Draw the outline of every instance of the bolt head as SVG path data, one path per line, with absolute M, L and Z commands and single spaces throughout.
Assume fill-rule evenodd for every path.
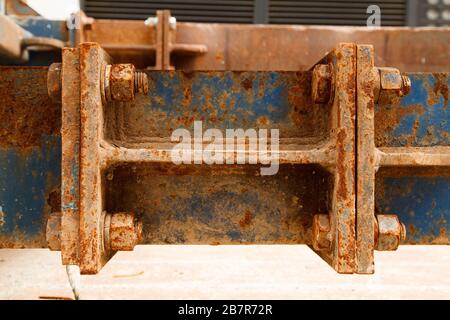
M 402 96 L 404 96 L 408 95 L 411 89 L 411 81 L 409 77 L 404 75 L 402 77 L 403 84 L 402 82 L 402 93 L 401 91 Z
M 400 91 L 402 87 L 403 83 L 402 77 L 399 70 L 394 68 L 379 68 L 380 78 L 380 86 L 381 90 L 390 91 Z
M 61 63 L 55 63 L 51 64 L 47 73 L 47 88 L 48 94 L 51 100 L 56 103 L 60 103 L 61 101 L 62 84 L 61 81 L 61 70 L 62 68 Z
M 142 229 L 142 224 L 141 220 L 137 219 L 134 213 L 126 212 L 112 213 L 111 215 L 109 232 L 110 248 L 114 251 L 132 251 L 141 239 Z
M 324 104 L 329 102 L 331 96 L 332 86 L 332 78 L 331 65 L 319 64 L 314 67 L 312 77 L 312 86 L 311 90 L 312 92 L 312 98 L 314 103 Z
M 133 64 L 115 64 L 111 66 L 109 78 L 109 85 L 110 89 L 111 97 L 114 101 L 121 101 L 125 102 L 134 100 L 134 78 L 135 68 Z
M 376 216 L 378 230 L 376 239 L 375 240 L 375 246 L 376 250 L 383 251 L 393 251 L 397 249 L 401 242 L 405 237 L 405 228 L 396 215 L 386 214 L 380 214 Z
M 318 251 L 327 250 L 331 248 L 331 229 L 330 218 L 328 214 L 317 214 L 313 216 L 312 235 L 312 240 L 313 248 Z

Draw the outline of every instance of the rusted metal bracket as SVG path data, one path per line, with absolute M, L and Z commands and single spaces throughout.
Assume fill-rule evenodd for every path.
M 321 215 L 313 220 L 313 246 L 324 259 L 339 273 L 353 273 L 356 267 L 355 254 L 356 249 L 355 228 L 355 145 L 356 58 L 356 44 L 340 44 L 314 67 L 312 79 L 312 94 L 314 103 L 322 103 L 326 107 L 331 108 L 331 124 L 329 146 L 331 147 L 332 163 L 328 168 L 334 175 L 330 211 L 327 218 Z
M 175 17 L 172 17 L 169 10 L 158 10 L 155 19 L 146 20 L 151 22 L 146 25 L 154 25 L 156 28 L 156 37 L 157 41 L 156 46 L 156 63 L 154 67 L 150 67 L 149 69 L 156 70 L 174 70 L 175 68 L 171 59 L 172 54 L 187 55 L 192 55 L 203 54 L 207 52 L 207 47 L 202 44 L 191 44 L 177 43 L 176 36 L 176 21 Z
M 110 76 L 113 72 L 109 71 L 110 59 L 99 45 L 84 42 L 78 49 L 65 49 L 63 53 L 62 76 L 62 95 L 63 113 L 62 136 L 63 149 L 61 247 L 64 264 L 79 264 L 82 273 L 97 273 L 112 254 L 105 243 L 109 243 L 108 236 L 111 232 L 105 231 L 104 225 L 108 215 L 104 216 L 102 174 L 112 163 L 160 161 L 169 161 L 164 150 L 152 150 L 117 148 L 103 140 L 103 106 L 109 99 L 101 98 L 109 95 L 104 93 L 114 88 L 119 92 L 124 89 L 132 93 L 133 83 L 130 78 L 133 71 L 118 76 L 123 82 L 112 88 Z M 319 252 L 339 273 L 352 273 L 355 269 L 355 149 L 355 96 L 356 44 L 340 44 L 321 63 L 330 66 L 333 91 L 330 102 L 332 127 L 329 134 L 329 139 L 318 148 L 309 148 L 281 154 L 280 162 L 303 164 L 319 164 L 331 171 L 334 177 L 334 185 L 331 192 L 332 204 L 330 210 L 331 233 L 330 246 Z M 132 234 L 140 227 L 134 227 Z M 100 76 L 105 75 L 109 82 Z
M 180 56 L 193 57 L 206 53 L 208 50 L 207 46 L 203 44 L 195 44 L 179 42 L 177 40 L 176 18 L 172 17 L 169 10 L 157 10 L 156 16 L 148 18 L 145 22 L 146 28 L 150 30 L 146 44 L 132 45 L 121 43 L 103 43 L 101 47 L 108 51 L 115 52 L 134 52 L 145 51 L 154 56 L 154 65 L 147 68 L 151 70 L 175 70 L 174 66 L 172 56 L 176 55 Z M 87 17 L 81 10 L 75 19 L 78 25 L 77 27 L 75 43 L 78 45 L 86 41 L 85 33 L 93 27 L 94 23 L 94 19 Z M 127 28 L 117 28 L 117 32 L 123 32 L 123 37 L 116 34 L 115 37 L 120 42 L 122 38 L 128 36 L 124 33 L 128 31 Z M 95 41 L 98 39 L 92 39 L 89 41 Z
M 103 109 L 108 101 L 129 101 L 134 99 L 135 92 L 145 93 L 147 89 L 146 77 L 135 71 L 133 65 L 111 65 L 109 56 L 97 44 L 85 43 L 76 48 L 64 48 L 61 72 L 62 124 L 62 185 L 60 243 L 63 264 L 79 264 L 82 274 L 97 273 L 116 250 L 132 250 L 139 240 L 142 227 L 141 223 L 134 213 L 122 212 L 109 214 L 104 211 L 103 206 L 102 174 L 104 169 L 102 156 L 100 152 L 102 141 Z M 49 73 L 48 80 L 58 79 L 58 76 L 50 76 L 59 73 L 59 67 L 51 66 Z M 51 236 L 51 232 L 47 232 L 49 245 L 56 237 Z M 51 96 L 57 96 L 59 91 L 56 86 L 51 86 L 57 93 L 52 92 Z M 58 249 L 57 245 L 49 247 Z
M 346 124 L 338 136 L 345 137 L 349 135 L 357 138 L 348 140 L 342 150 L 345 155 L 349 152 L 356 155 L 354 159 L 349 158 L 344 166 L 336 170 L 343 170 L 348 169 L 351 173 L 342 179 L 342 183 L 350 188 L 347 199 L 334 199 L 333 203 L 348 203 L 348 208 L 342 208 L 341 216 L 350 217 L 346 225 L 336 221 L 339 216 L 335 214 L 325 215 L 321 214 L 316 216 L 313 221 L 313 248 L 322 252 L 337 247 L 351 263 L 344 272 L 369 273 L 374 273 L 374 263 L 373 250 L 396 250 L 406 233 L 405 227 L 395 215 L 379 214 L 375 217 L 375 173 L 380 164 L 378 156 L 380 151 L 375 147 L 375 128 L 374 124 L 375 110 L 375 105 L 379 99 L 393 99 L 408 94 L 411 86 L 409 78 L 401 75 L 397 69 L 391 68 L 375 68 L 374 63 L 374 54 L 373 47 L 369 45 L 355 45 L 352 63 L 353 69 L 348 73 L 347 78 L 342 78 L 343 72 L 334 73 L 335 67 L 331 64 L 320 63 L 313 68 L 312 91 L 313 100 L 317 103 L 331 104 L 337 97 L 341 97 L 344 91 L 348 94 L 353 93 L 355 104 L 342 103 L 350 108 L 347 116 L 352 122 Z M 345 247 L 339 236 L 339 232 L 350 235 L 348 243 Z M 334 267 L 339 273 L 344 270 Z M 351 133 L 350 128 L 357 128 Z M 347 87 L 343 85 L 339 83 L 346 83 Z M 351 193 L 352 188 L 356 193 Z M 446 162 L 441 165 L 450 164 Z
M 396 215 L 375 212 L 375 174 L 380 166 L 450 166 L 449 147 L 419 148 L 376 148 L 375 143 L 374 113 L 376 103 L 384 99 L 395 99 L 409 93 L 411 83 L 394 68 L 375 68 L 373 46 L 344 43 L 338 45 L 311 70 L 297 76 L 296 93 L 306 105 L 329 115 L 327 133 L 314 144 L 305 143 L 293 136 L 288 149 L 284 144 L 279 153 L 280 163 L 301 166 L 319 165 L 325 169 L 330 177 L 327 212 L 310 212 L 296 242 L 310 244 L 338 273 L 374 273 L 373 250 L 395 250 L 405 236 L 405 228 Z M 114 170 L 120 175 L 128 175 L 125 165 L 142 166 L 146 164 L 170 164 L 170 145 L 158 142 L 131 146 L 107 137 L 107 126 L 118 125 L 104 122 L 109 109 L 125 107 L 124 102 L 133 103 L 136 93 L 144 93 L 143 99 L 150 99 L 146 94 L 150 85 L 147 78 L 154 71 L 136 72 L 132 64 L 114 65 L 104 50 L 96 43 L 83 43 L 77 48 L 64 48 L 62 66 L 54 65 L 49 69 L 48 86 L 50 96 L 56 101 L 61 94 L 62 106 L 62 211 L 49 220 L 47 235 L 49 247 L 55 250 L 61 249 L 63 264 L 79 264 L 81 272 L 87 274 L 97 273 L 116 250 L 132 250 L 140 238 L 142 223 L 134 207 L 126 204 L 116 207 L 121 210 L 106 214 L 105 209 L 110 201 L 106 193 L 117 185 L 116 181 L 105 187 L 107 180 L 113 180 Z M 247 77 L 259 77 L 259 86 L 264 77 L 275 76 L 270 74 L 252 74 L 230 73 L 225 76 L 241 79 L 242 89 L 233 88 L 233 95 L 239 96 L 241 90 L 248 91 L 253 85 Z M 179 79 L 174 83 L 187 83 L 192 76 L 170 72 L 166 76 Z M 252 216 L 248 211 L 240 224 L 245 228 Z M 147 132 L 141 137 L 148 140 L 156 134 Z M 166 136 L 167 131 L 157 133 L 157 141 Z M 172 93 L 164 103 L 172 106 Z M 189 93 L 185 87 L 180 93 L 185 97 Z M 162 78 L 161 83 L 165 89 L 168 82 Z M 150 100 L 141 100 L 141 105 L 148 105 Z M 154 87 L 158 78 L 154 78 L 150 86 Z M 167 73 L 157 73 L 162 77 Z M 163 167 L 156 170 L 168 170 Z
M 392 68 L 374 68 L 374 51 L 372 46 L 366 45 L 357 45 L 357 71 L 356 76 L 357 88 L 357 144 L 356 148 L 357 160 L 356 206 L 357 218 L 356 229 L 357 249 L 356 256 L 358 273 L 374 273 L 374 263 L 373 250 L 396 250 L 401 241 L 405 238 L 406 232 L 405 227 L 395 215 L 377 214 L 375 217 L 375 175 L 379 168 L 383 166 L 395 167 L 399 166 L 446 167 L 450 166 L 450 147 L 391 147 L 377 148 L 375 144 L 375 107 L 377 103 L 385 103 L 408 94 L 411 89 L 411 80 L 406 76 L 401 74 L 399 70 Z

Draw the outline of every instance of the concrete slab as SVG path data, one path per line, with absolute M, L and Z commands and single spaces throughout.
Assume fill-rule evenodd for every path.
M 184 246 L 157 245 L 153 246 L 139 246 L 132 252 L 119 252 L 96 276 L 81 276 L 81 299 L 88 299 L 450 299 L 450 246 L 401 246 L 397 252 L 376 252 L 376 273 L 372 275 L 339 275 L 306 246 L 289 245 L 255 246 Z M 59 252 L 51 252 L 45 249 L 1 249 L 0 254 L 0 299 L 28 299 L 73 298 L 64 268 L 61 264 Z

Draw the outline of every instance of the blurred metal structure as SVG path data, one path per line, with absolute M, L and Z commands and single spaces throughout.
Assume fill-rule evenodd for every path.
M 450 24 L 450 2 L 443 0 L 372 0 L 353 1 L 337 0 L 332 1 L 286 0 L 223 0 L 219 1 L 197 0 L 178 1 L 174 0 L 119 1 L 114 0 L 81 0 L 81 6 L 87 15 L 99 19 L 117 19 L 142 20 L 149 16 L 155 15 L 157 10 L 166 9 L 171 11 L 179 21 L 188 22 L 233 23 L 278 24 L 327 25 L 365 26 L 368 15 L 366 11 L 370 5 L 377 5 L 381 10 L 382 17 L 381 22 L 383 26 L 442 26 Z

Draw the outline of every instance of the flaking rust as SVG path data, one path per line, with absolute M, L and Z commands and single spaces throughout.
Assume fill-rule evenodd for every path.
M 61 250 L 62 262 L 66 265 L 79 265 L 79 242 L 80 216 L 79 211 L 80 191 L 79 187 L 80 165 L 79 161 L 80 155 L 79 149 L 80 145 L 80 132 L 79 128 L 80 118 L 80 79 L 79 50 L 76 48 L 64 48 L 62 52 L 62 57 L 63 61 L 61 74 L 62 98 L 62 126 L 61 130 L 62 148 L 62 168 L 61 178 L 62 184 L 61 201 L 62 205 L 61 210 L 62 214 L 61 221 Z
M 0 95 L 2 98 L 2 104 L 0 110 L 0 119 L 2 119 L 2 124 L 0 127 L 0 147 L 6 148 L 9 147 L 25 148 L 39 145 L 43 136 L 58 135 L 61 124 L 61 108 L 59 104 L 52 103 L 47 93 L 47 88 L 46 77 L 48 68 L 44 67 L 0 67 L 1 78 Z
M 381 88 L 379 71 L 374 66 L 374 51 L 372 46 L 362 45 L 357 45 L 357 99 L 356 104 L 357 116 L 356 149 L 357 147 L 356 186 L 356 245 L 357 249 L 356 256 L 358 273 L 374 273 L 374 244 L 375 220 L 374 213 L 375 201 L 374 197 L 375 189 L 375 153 L 374 130 L 375 95 Z
M 334 160 L 329 168 L 334 176 L 334 180 L 331 195 L 329 216 L 330 224 L 330 250 L 325 249 L 317 252 L 339 273 L 354 273 L 356 269 L 356 245 L 355 188 L 355 157 L 356 149 L 355 145 L 356 87 L 356 45 L 348 43 L 341 43 L 326 56 L 317 65 L 330 65 L 325 69 L 333 71 L 331 77 L 332 81 L 331 92 L 317 88 L 312 88 L 312 94 L 322 93 L 326 96 L 331 95 L 328 103 L 321 107 L 331 109 L 330 142 L 334 150 Z M 315 81 L 312 86 L 320 86 L 321 81 Z M 316 66 L 314 70 L 320 74 L 324 73 Z M 324 101 L 329 99 L 320 100 L 315 97 L 315 101 Z

